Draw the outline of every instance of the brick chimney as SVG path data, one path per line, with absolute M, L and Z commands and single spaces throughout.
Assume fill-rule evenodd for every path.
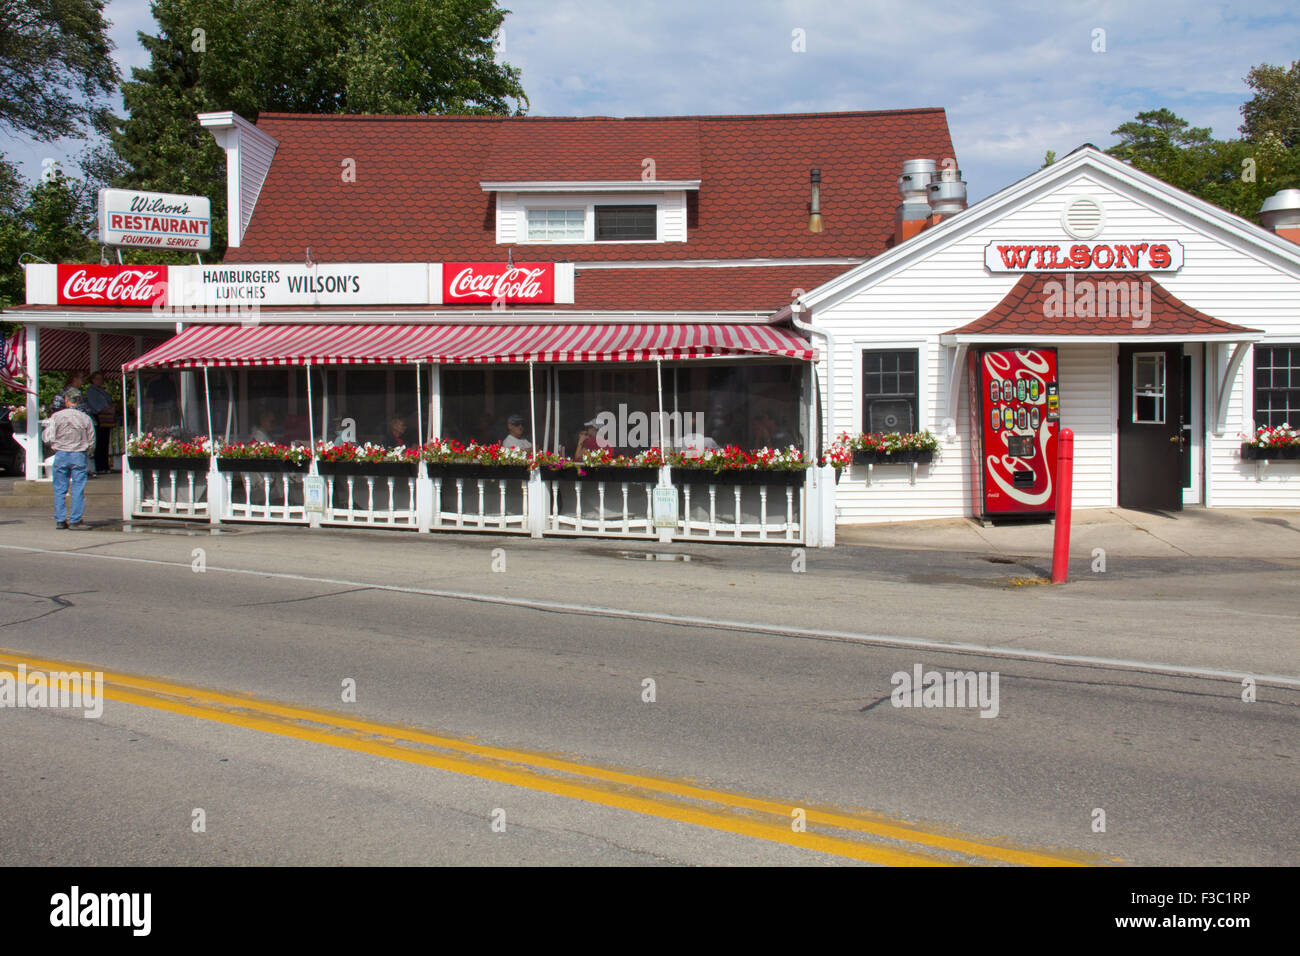
M 1264 201 L 1260 211 L 1260 219 L 1263 227 L 1290 241 L 1300 244 L 1300 189 L 1282 189 Z

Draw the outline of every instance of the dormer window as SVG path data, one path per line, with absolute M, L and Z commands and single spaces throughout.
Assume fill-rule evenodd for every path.
M 595 229 L 595 241 L 653 241 L 657 239 L 657 207 L 653 205 L 594 205 Z
M 530 208 L 526 210 L 527 232 L 527 241 L 536 241 L 583 242 L 586 236 L 586 207 L 575 208 Z
M 564 244 L 674 243 L 687 241 L 687 189 L 638 189 L 635 184 L 598 184 L 586 189 L 562 190 L 554 186 L 546 190 L 521 188 L 496 191 L 496 242 L 504 244 L 560 245 Z

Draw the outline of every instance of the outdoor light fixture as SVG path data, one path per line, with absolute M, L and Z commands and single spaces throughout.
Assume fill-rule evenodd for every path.
M 824 225 L 820 207 L 820 195 L 821 171 L 818 167 L 810 170 L 811 199 L 810 204 L 810 213 L 808 227 L 808 232 L 819 233 L 824 230 Z

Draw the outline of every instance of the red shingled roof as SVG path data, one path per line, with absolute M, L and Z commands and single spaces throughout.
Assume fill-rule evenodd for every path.
M 655 120 L 603 118 L 552 118 L 497 123 L 491 138 L 491 150 L 479 173 L 485 182 L 539 181 L 642 181 L 644 159 L 654 159 L 654 178 L 663 181 L 700 180 L 701 174 L 698 121 L 692 118 Z
M 905 158 L 952 158 L 954 152 L 942 108 L 899 111 L 613 120 L 604 118 L 398 117 L 261 114 L 257 125 L 280 142 L 241 248 L 229 250 L 227 263 L 300 261 L 309 246 L 319 262 L 503 260 L 506 249 L 495 244 L 495 197 L 479 187 L 487 175 L 524 179 L 577 175 L 594 136 L 611 144 L 591 157 L 595 174 L 621 176 L 626 151 L 650 142 L 667 160 L 655 156 L 657 178 L 699 178 L 702 182 L 688 209 L 688 242 L 663 244 L 522 246 L 531 257 L 573 261 L 744 258 L 870 257 L 886 249 L 899 199 L 895 180 Z M 809 168 L 821 168 L 824 233 L 808 233 Z M 344 159 L 355 160 L 356 182 L 344 182 L 340 173 Z M 495 146 L 503 141 L 520 152 L 513 159 Z M 537 156 L 538 172 L 528 173 L 528 157 Z M 697 150 L 699 173 L 692 176 L 692 149 Z M 641 156 L 633 156 L 639 179 Z
M 1067 273 L 1026 273 L 996 306 L 979 319 L 944 334 L 1113 336 L 1204 335 L 1256 332 L 1215 318 L 1189 306 L 1171 294 L 1147 273 L 1076 273 L 1069 276 L 1074 282 L 1072 298 L 1068 293 Z M 1097 301 L 1104 299 L 1106 315 L 1095 314 L 1104 310 L 1094 306 L 1092 316 L 1059 314 L 1078 310 L 1085 283 L 1092 285 Z M 1124 283 L 1130 293 L 1127 311 L 1123 308 L 1124 298 L 1112 299 L 1109 288 L 1102 283 Z M 1134 325 L 1134 318 L 1144 319 L 1145 297 L 1144 283 L 1150 283 L 1150 324 Z M 1139 290 L 1140 301 L 1133 303 L 1131 294 L 1135 287 Z M 1075 309 L 1069 309 L 1065 301 L 1071 298 Z M 1061 288 L 1048 288 L 1049 282 L 1057 283 Z

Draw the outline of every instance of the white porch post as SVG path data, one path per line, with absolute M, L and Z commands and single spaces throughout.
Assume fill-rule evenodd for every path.
M 41 428 L 39 418 L 39 343 L 40 327 L 36 325 L 27 326 L 26 343 L 26 374 L 29 390 L 27 394 L 27 440 L 25 444 L 26 457 L 25 464 L 25 478 L 30 481 L 39 479 L 43 454 L 40 435 Z
M 214 437 L 212 426 L 209 373 L 208 367 L 204 365 L 203 370 L 204 400 L 207 418 L 207 431 L 210 451 L 208 476 L 207 481 L 208 515 L 210 525 L 215 526 L 220 525 L 221 512 L 214 499 L 214 491 L 221 483 L 220 475 L 215 468 L 216 457 Z

